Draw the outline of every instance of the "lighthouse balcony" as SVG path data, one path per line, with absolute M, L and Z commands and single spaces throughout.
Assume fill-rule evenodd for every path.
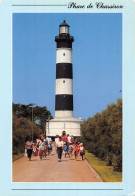
M 70 34 L 61 34 L 57 36 L 55 36 L 55 41 L 64 40 L 62 39 L 67 40 L 74 42 L 72 41 L 74 41 L 74 37 L 69 35 Z
M 71 36 L 67 35 L 62 34 L 64 35 L 57 36 L 56 35 L 55 40 L 57 43 L 57 48 L 72 48 L 72 43 L 74 40 L 75 39 Z

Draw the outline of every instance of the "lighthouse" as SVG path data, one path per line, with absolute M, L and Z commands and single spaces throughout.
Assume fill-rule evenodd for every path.
M 73 75 L 72 54 L 72 44 L 74 41 L 74 37 L 70 35 L 69 31 L 69 27 L 71 27 L 66 23 L 65 19 L 59 26 L 59 35 L 55 36 L 56 48 L 56 72 L 55 93 L 55 118 L 51 120 L 46 123 L 46 135 L 49 136 L 53 137 L 57 135 L 69 134 L 70 135 L 79 136 L 81 135 L 80 130 L 80 125 L 83 121 L 81 118 L 77 119 L 73 117 Z
M 55 37 L 56 45 L 56 81 L 55 100 L 55 117 L 73 117 L 73 80 L 72 61 L 72 43 L 74 40 L 74 39 L 69 33 L 69 26 L 66 22 L 65 19 L 59 26 L 59 35 Z

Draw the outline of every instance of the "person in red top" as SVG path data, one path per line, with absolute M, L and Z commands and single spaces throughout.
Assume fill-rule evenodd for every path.
M 77 141 L 74 147 L 75 160 L 76 159 L 77 159 L 79 151 L 78 146 L 78 144 Z
M 71 143 L 74 144 L 74 138 L 72 134 L 71 139 Z
M 64 143 L 65 141 L 67 145 L 67 136 L 65 134 L 62 138 L 62 140 Z
M 78 142 L 78 151 L 80 151 L 80 142 Z

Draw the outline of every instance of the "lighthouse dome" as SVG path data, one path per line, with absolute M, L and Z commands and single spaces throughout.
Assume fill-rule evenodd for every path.
M 59 27 L 64 26 L 71 27 L 66 23 L 65 19 L 59 26 Z

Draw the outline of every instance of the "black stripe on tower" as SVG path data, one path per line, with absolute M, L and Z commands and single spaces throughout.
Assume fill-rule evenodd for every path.
M 70 34 L 63 35 L 65 34 L 60 34 L 59 36 L 55 36 L 55 40 L 57 43 L 57 48 L 72 48 L 72 42 L 74 42 L 74 37 L 69 35 Z
M 70 63 L 57 63 L 56 66 L 56 79 L 65 78 L 73 79 L 72 66 L 72 64 Z
M 63 40 L 64 41 L 58 42 L 57 43 L 57 48 L 72 48 L 72 42 L 68 42 Z
M 62 94 L 60 95 L 55 95 L 55 110 L 68 110 L 73 111 L 73 95 L 70 95 Z

